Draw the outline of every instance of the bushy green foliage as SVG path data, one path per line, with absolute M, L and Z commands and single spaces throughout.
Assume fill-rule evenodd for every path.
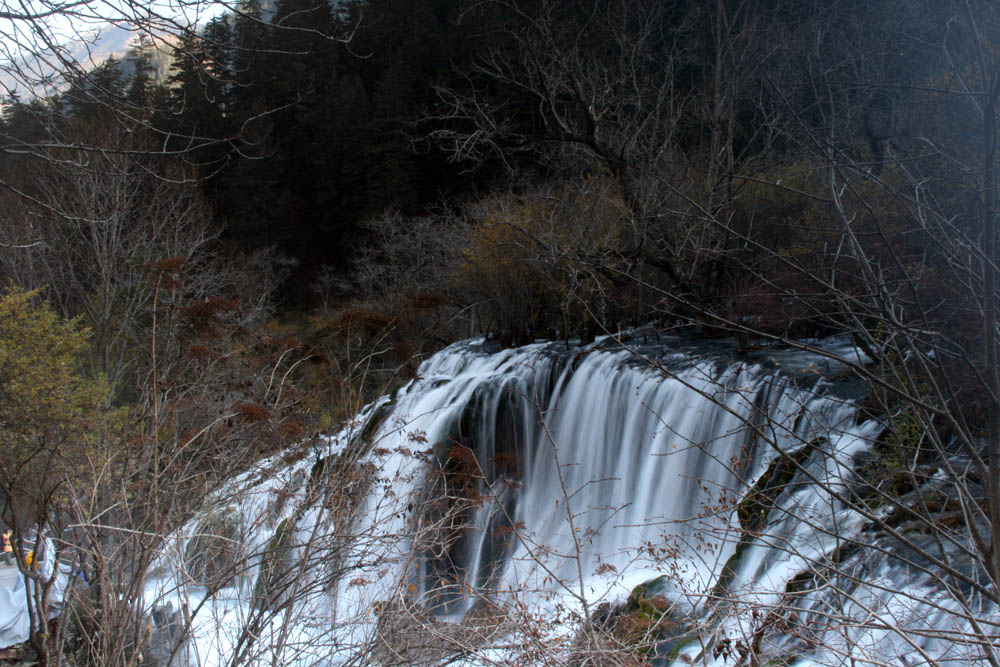
M 63 483 L 78 476 L 87 467 L 95 437 L 100 432 L 109 390 L 100 379 L 85 378 L 80 372 L 79 359 L 88 345 L 89 332 L 73 320 L 62 320 L 37 292 L 8 287 L 0 297 L 0 448 L 0 480 L 13 504 L 24 512 L 44 512 L 52 496 Z

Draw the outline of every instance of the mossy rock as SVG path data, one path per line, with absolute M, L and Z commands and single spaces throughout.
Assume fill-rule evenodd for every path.
M 191 579 L 201 585 L 216 589 L 225 587 L 233 583 L 237 573 L 241 570 L 242 552 L 240 537 L 241 519 L 236 509 L 231 506 L 211 512 L 200 521 L 193 536 L 188 540 L 184 554 L 185 568 Z
M 294 547 L 293 540 L 295 526 L 291 520 L 286 518 L 278 524 L 262 555 L 257 580 L 255 584 L 252 599 L 255 608 L 275 609 L 278 605 L 283 592 L 287 587 Z
M 321 457 L 311 466 L 309 484 L 315 484 L 322 481 L 328 464 L 328 457 Z
M 311 467 L 309 476 L 306 487 L 306 498 L 312 500 L 322 497 L 324 488 L 330 475 L 331 461 L 331 457 L 319 457 Z
M 812 569 L 806 569 L 797 574 L 786 583 L 785 592 L 788 595 L 795 595 L 808 592 L 812 590 L 816 587 L 817 579 L 817 573 Z
M 830 576 L 830 572 L 823 574 L 824 570 L 828 567 L 836 571 L 837 566 L 841 565 L 849 558 L 861 550 L 861 545 L 856 541 L 848 541 L 835 549 L 827 558 L 824 564 L 801 571 L 788 581 L 785 588 L 786 595 L 795 595 L 807 593 L 815 589 L 825 576 Z
M 697 643 L 699 637 L 687 635 L 688 636 L 682 636 L 668 645 L 660 646 L 657 654 L 665 657 L 664 664 L 670 664 L 677 660 L 683 650 L 687 647 Z
M 377 406 L 344 450 L 342 456 L 347 455 L 353 461 L 357 461 L 371 449 L 374 443 L 372 439 L 378 429 L 391 412 L 395 403 L 395 396 L 393 398 Z
M 857 474 L 857 480 L 853 487 L 858 498 L 870 508 L 875 509 L 884 505 L 888 499 L 898 499 L 916 490 L 919 483 L 910 472 L 910 467 L 915 457 L 916 449 L 924 431 L 915 417 L 901 414 L 889 418 L 890 425 L 879 436 L 870 450 L 864 452 L 857 457 L 855 467 Z
M 634 646 L 637 653 L 663 655 L 667 653 L 678 643 L 687 640 L 689 632 L 687 619 L 675 613 L 673 603 L 666 597 L 667 579 L 665 574 L 638 585 L 633 589 L 625 603 L 617 614 L 614 621 L 614 634 L 618 640 L 627 645 Z
M 634 587 L 628 598 L 622 611 L 624 613 L 632 613 L 645 610 L 651 611 L 663 603 L 659 600 L 655 605 L 653 601 L 659 598 L 666 600 L 664 593 L 666 589 L 667 578 L 665 574 L 642 583 Z
M 654 650 L 656 646 L 666 641 L 671 641 L 683 633 L 682 625 L 672 619 L 669 613 L 657 613 L 635 612 L 633 613 L 620 615 L 615 625 L 614 634 L 623 644 L 634 647 L 639 653 L 647 653 Z
M 718 580 L 713 588 L 710 598 L 718 600 L 724 596 L 736 575 L 739 568 L 739 563 L 749 542 L 745 542 L 741 539 L 736 550 L 727 560 L 720 573 Z
M 735 551 L 723 567 L 716 585 L 713 590 L 713 597 L 723 597 L 737 572 L 740 561 L 747 548 L 766 526 L 768 517 L 776 501 L 782 492 L 786 490 L 793 481 L 798 471 L 818 448 L 827 441 L 823 438 L 817 438 L 803 447 L 791 453 L 780 452 L 741 500 L 737 507 L 737 515 L 741 532 Z
M 789 455 L 782 451 L 770 464 L 767 469 L 742 499 L 737 508 L 737 513 L 741 530 L 745 536 L 751 537 L 762 530 L 766 524 L 767 518 L 777 498 L 788 486 L 809 457 L 820 445 L 827 441 L 820 437 Z
M 664 657 L 671 653 L 678 644 L 692 640 L 690 619 L 676 612 L 673 604 L 667 597 L 666 576 L 660 576 L 640 584 L 634 588 L 625 602 L 615 606 L 607 601 L 597 605 L 590 614 L 588 631 L 579 634 L 568 664 L 572 667 L 630 664 L 664 664 Z

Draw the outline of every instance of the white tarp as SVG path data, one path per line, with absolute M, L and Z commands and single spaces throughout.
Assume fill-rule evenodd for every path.
M 0 648 L 4 648 L 24 642 L 28 639 L 30 623 L 27 607 L 25 579 L 14 564 L 0 566 Z
M 12 560 L 5 563 L 0 563 L 0 650 L 24 642 L 29 638 L 30 622 L 26 592 L 26 580 Z M 58 575 L 50 594 L 48 619 L 59 615 L 68 579 L 68 567 L 61 563 Z M 36 565 L 43 576 L 51 576 L 52 570 L 51 556 L 41 559 Z M 46 540 L 46 552 L 51 553 L 53 548 L 51 541 Z

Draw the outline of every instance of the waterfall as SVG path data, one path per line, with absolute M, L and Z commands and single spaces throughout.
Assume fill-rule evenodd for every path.
M 417 664 L 414 636 L 433 645 L 465 645 L 467 664 L 506 663 L 523 645 L 501 638 L 529 631 L 570 656 L 575 628 L 625 600 L 641 584 L 670 602 L 672 618 L 687 620 L 688 630 L 653 647 L 650 658 L 736 665 L 749 654 L 793 657 L 804 664 L 844 664 L 855 659 L 969 658 L 949 634 L 967 631 L 958 595 L 945 593 L 915 558 L 896 562 L 884 555 L 899 547 L 886 535 L 870 533 L 874 551 L 837 549 L 872 530 L 864 511 L 847 501 L 858 455 L 870 447 L 882 428 L 874 421 L 861 421 L 849 391 L 824 377 L 838 371 L 818 357 L 786 351 L 735 360 L 731 349 L 686 341 L 624 349 L 609 340 L 580 349 L 546 342 L 497 353 L 481 340 L 455 344 L 422 363 L 417 380 L 365 409 L 349 427 L 300 454 L 268 459 L 213 497 L 205 514 L 186 528 L 161 559 L 147 596 L 156 608 L 182 609 L 192 621 L 192 640 L 177 654 L 193 664 Z M 212 547 L 234 574 L 210 577 L 192 567 L 192 553 L 218 537 L 225 526 L 224 548 Z M 766 632 L 768 608 L 800 620 L 813 634 Z M 759 508 L 743 500 L 792 460 L 789 474 Z M 837 576 L 853 573 L 837 586 L 824 584 L 821 564 L 837 560 Z M 856 627 L 837 627 L 829 618 L 858 618 Z M 518 621 L 490 625 L 482 620 L 501 614 Z M 916 638 L 893 630 L 913 627 Z

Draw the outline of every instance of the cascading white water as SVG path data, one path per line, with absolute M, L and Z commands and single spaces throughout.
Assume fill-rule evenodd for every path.
M 793 580 L 837 549 L 838 541 L 865 530 L 865 518 L 838 501 L 838 491 L 850 480 L 852 458 L 879 434 L 878 423 L 858 423 L 855 404 L 829 394 L 822 380 L 800 389 L 794 376 L 692 350 L 643 348 L 653 358 L 642 360 L 634 351 L 541 344 L 495 353 L 478 341 L 447 348 L 421 365 L 418 380 L 366 410 L 351 427 L 296 463 L 273 459 L 234 482 L 210 504 L 236 518 L 240 576 L 211 589 L 185 572 L 185 549 L 197 531 L 209 532 L 204 520 L 193 523 L 162 562 L 161 576 L 150 583 L 150 599 L 161 605 L 167 600 L 193 618 L 195 640 L 186 659 L 201 664 L 355 664 L 373 662 L 372 638 L 385 634 L 387 611 L 402 600 L 447 623 L 474 612 L 484 597 L 502 605 L 556 614 L 555 610 L 623 599 L 635 585 L 666 574 L 659 586 L 688 618 L 707 618 L 704 630 L 715 644 L 757 632 L 762 622 L 749 611 L 779 604 Z M 776 500 L 762 535 L 742 540 L 735 507 L 780 454 L 802 453 L 803 469 Z M 828 628 L 816 630 L 823 644 L 843 647 L 843 656 L 811 652 L 808 646 L 768 639 L 770 650 L 797 655 L 802 661 L 841 662 L 859 646 L 882 640 L 864 631 L 841 643 Z M 737 651 L 704 652 L 705 638 L 680 647 L 685 659 L 730 663 L 739 659 Z M 804 617 L 833 603 L 818 592 L 797 599 Z M 327 488 L 323 482 L 334 464 L 349 472 L 350 488 Z M 949 651 L 946 641 L 894 648 L 897 654 Z M 905 572 L 869 568 L 870 575 L 906 587 Z M 503 663 L 506 649 L 494 648 L 487 654 Z M 562 626 L 555 620 L 545 630 L 558 633 Z M 814 371 L 798 356 L 799 370 Z M 730 603 L 716 602 L 721 591 Z

